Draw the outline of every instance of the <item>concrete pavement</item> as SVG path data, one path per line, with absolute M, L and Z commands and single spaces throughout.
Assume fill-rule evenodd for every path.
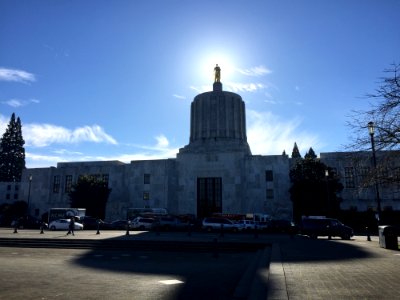
M 313 240 L 298 236 L 293 240 L 281 240 L 273 244 L 271 259 L 268 272 L 268 299 L 400 299 L 400 252 L 395 250 L 389 250 L 379 247 L 378 237 L 372 237 L 372 241 L 368 242 L 365 236 L 357 236 L 349 241 L 323 239 Z
M 222 242 L 263 243 L 268 251 L 258 251 L 236 288 L 234 295 L 235 299 L 368 299 L 400 299 L 400 251 L 379 248 L 378 237 L 372 235 L 372 241 L 367 241 L 366 236 L 356 236 L 350 241 L 322 238 L 314 240 L 301 236 L 290 237 L 286 235 L 262 234 L 225 234 L 222 238 L 218 233 L 210 234 L 193 232 L 189 237 L 186 233 L 163 233 L 157 234 L 153 232 L 146 233 L 133 231 L 128 236 L 122 231 L 102 231 L 99 235 L 94 231 L 78 231 L 75 236 L 65 236 L 65 232 L 55 232 L 45 231 L 44 235 L 37 231 L 21 230 L 15 235 L 11 229 L 0 229 L 0 238 L 81 239 L 114 239 L 172 241 L 209 241 L 215 238 Z

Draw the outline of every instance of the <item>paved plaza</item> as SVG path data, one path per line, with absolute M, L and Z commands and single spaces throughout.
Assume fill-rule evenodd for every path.
M 111 285 L 115 288 L 114 299 L 155 299 L 202 299 L 198 291 L 210 291 L 214 289 L 216 293 L 205 293 L 207 300 L 216 299 L 400 299 L 400 251 L 381 248 L 377 237 L 373 236 L 371 242 L 364 236 L 356 236 L 350 241 L 322 238 L 314 240 L 301 236 L 294 236 L 266 234 L 211 234 L 193 232 L 190 236 L 185 233 L 177 233 L 131 232 L 128 236 L 122 231 L 104 231 L 99 234 L 94 231 L 78 231 L 75 236 L 66 236 L 64 232 L 52 232 L 46 231 L 42 234 L 33 230 L 21 230 L 15 235 L 12 230 L 2 228 L 0 232 L 0 240 L 19 238 L 59 240 L 68 239 L 72 242 L 79 239 L 86 240 L 104 239 L 169 242 L 174 241 L 178 244 L 185 241 L 202 242 L 218 239 L 219 243 L 233 242 L 246 244 L 257 243 L 265 243 L 265 251 L 221 253 L 216 256 L 211 252 L 178 254 L 170 253 L 153 253 L 155 260 L 143 260 L 148 254 L 138 254 L 131 257 L 124 252 L 118 252 L 124 259 L 111 258 L 106 262 L 107 267 L 99 268 L 92 265 L 97 258 L 79 255 L 74 257 L 74 261 L 86 270 L 95 270 L 96 278 L 101 278 L 104 287 L 108 285 L 106 278 L 116 278 L 115 284 Z M 169 278 L 172 274 L 180 274 L 177 278 L 192 278 L 188 283 L 170 287 L 166 290 L 147 284 L 145 278 Z M 82 276 L 79 291 L 100 291 L 96 283 Z M 144 268 L 137 272 L 125 272 L 122 267 L 132 265 Z M 9 287 L 17 288 L 12 279 L 7 280 Z M 123 292 L 129 289 L 136 292 L 136 297 Z M 3 294 L 5 289 L 0 289 L 0 299 L 6 299 Z M 13 270 L 23 276 L 25 269 Z M 2 265 L 12 266 L 11 259 L 7 263 L 3 260 Z M 133 288 L 126 287 L 127 282 L 137 287 Z M 3 266 L 0 272 L 3 279 L 5 270 Z M 68 299 L 65 293 L 58 299 Z M 161 266 L 171 269 L 168 274 Z M 25 254 L 30 252 L 29 248 L 23 248 Z M 88 252 L 101 257 L 102 253 Z M 30 262 L 29 257 L 25 256 L 25 263 Z M 156 293 L 142 292 L 147 289 Z M 222 275 L 215 271 L 223 269 Z M 24 290 L 19 290 L 19 295 L 23 295 Z M 125 288 L 118 289 L 118 284 Z M 31 249 L 33 253 L 39 249 Z M 61 249 L 51 251 L 67 251 Z M 119 266 L 116 273 L 114 267 Z

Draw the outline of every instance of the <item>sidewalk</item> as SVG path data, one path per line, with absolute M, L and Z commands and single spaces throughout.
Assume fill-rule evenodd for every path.
M 268 288 L 268 299 L 400 299 L 400 252 L 395 250 L 389 250 L 379 247 L 378 237 L 374 236 L 370 242 L 363 236 L 357 236 L 349 241 L 321 239 L 313 240 L 297 236 L 293 241 L 283 240 L 273 244 L 269 273 Z
M 303 299 L 400 299 L 400 251 L 384 249 L 379 247 L 378 236 L 372 236 L 369 242 L 365 236 L 356 236 L 350 241 L 335 239 L 320 238 L 316 240 L 301 236 L 290 237 L 285 235 L 260 234 L 256 236 L 252 234 L 225 234 L 222 238 L 218 233 L 210 234 L 193 232 L 190 236 L 185 232 L 169 233 L 162 233 L 130 231 L 128 236 L 125 231 L 101 231 L 99 235 L 95 231 L 77 231 L 75 236 L 66 236 L 66 232 L 56 231 L 46 231 L 42 234 L 36 230 L 22 230 L 14 234 L 12 229 L 0 228 L 0 238 L 79 239 L 109 239 L 163 241 L 190 241 L 199 242 L 210 241 L 215 238 L 222 242 L 255 243 L 265 243 L 267 248 L 272 244 L 272 250 L 259 255 L 260 259 L 254 262 L 253 275 L 238 284 L 251 290 L 249 299 Z

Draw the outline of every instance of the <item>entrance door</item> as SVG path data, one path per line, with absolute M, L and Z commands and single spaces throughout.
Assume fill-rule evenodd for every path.
M 222 178 L 218 177 L 211 177 L 209 178 L 197 178 L 197 216 L 201 218 L 212 215 L 214 213 L 222 213 Z

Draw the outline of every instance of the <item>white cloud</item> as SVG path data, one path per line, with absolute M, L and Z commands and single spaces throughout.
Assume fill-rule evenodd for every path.
M 0 114 L 0 134 L 2 135 L 5 131 L 9 122 L 9 120 L 8 120 L 3 116 Z
M 9 99 L 11 100 L 2 101 L 1 103 L 5 104 L 12 107 L 17 108 L 23 106 L 25 106 L 31 103 L 35 103 L 36 104 L 40 103 L 40 101 L 36 99 L 31 99 L 27 101 L 18 99 Z
M 32 82 L 36 81 L 35 75 L 31 73 L 21 70 L 14 69 L 0 68 L 0 81 L 9 81 L 26 83 L 28 82 Z
M 2 103 L 15 108 L 19 107 L 24 105 L 22 101 L 18 99 L 9 99 L 11 100 L 3 101 L 2 102 Z
M 236 93 L 239 92 L 254 92 L 258 90 L 265 89 L 266 87 L 266 85 L 261 83 L 238 83 L 230 82 L 226 84 L 226 85 L 228 89 Z
M 264 66 L 260 65 L 260 66 L 253 67 L 248 69 L 243 69 L 237 68 L 236 71 L 237 71 L 241 74 L 248 76 L 263 76 L 263 75 L 272 73 L 272 71 L 268 69 Z
M 160 135 L 156 137 L 157 143 L 156 147 L 159 148 L 163 148 L 163 149 L 168 147 L 169 146 L 169 142 L 167 138 L 163 135 Z
M 44 147 L 54 143 L 70 143 L 89 142 L 113 144 L 117 144 L 116 140 L 106 133 L 101 127 L 97 125 L 80 127 L 73 130 L 70 130 L 59 126 L 48 124 L 23 124 L 23 135 L 27 145 L 37 147 Z
M 28 151 L 27 150 L 25 154 L 26 158 L 26 164 L 28 168 L 38 168 L 45 167 L 56 166 L 58 162 L 62 162 L 66 160 L 61 156 L 56 156 L 40 154 L 35 154 Z
M 178 99 L 186 99 L 186 97 L 181 95 L 175 94 L 173 94 L 173 98 L 174 97 Z
M 104 157 L 106 156 L 100 157 L 96 157 L 97 160 L 107 161 L 110 160 L 116 160 L 127 163 L 138 160 L 154 160 L 161 159 L 176 158 L 176 154 L 179 152 L 179 148 L 166 148 L 164 149 L 160 149 L 156 151 L 146 151 L 128 154 L 124 154 L 112 156 Z M 148 147 L 151 148 L 153 147 Z
M 222 83 L 223 85 L 223 90 L 237 93 L 242 92 L 255 92 L 266 88 L 268 86 L 262 83 L 249 83 L 229 82 L 225 82 L 227 83 Z M 203 86 L 190 86 L 190 88 L 200 94 L 201 93 L 208 92 L 213 90 L 213 87 L 210 85 L 205 85 Z
M 296 141 L 300 151 L 303 156 L 310 148 L 317 149 L 323 147 L 317 135 L 299 130 L 299 128 L 302 122 L 302 118 L 297 118 L 287 121 L 282 120 L 278 117 L 268 112 L 259 112 L 251 110 L 247 110 L 247 115 L 248 125 L 247 134 L 248 142 L 252 151 L 253 155 L 263 154 L 264 155 L 273 155 L 282 154 L 283 150 L 290 155 Z

